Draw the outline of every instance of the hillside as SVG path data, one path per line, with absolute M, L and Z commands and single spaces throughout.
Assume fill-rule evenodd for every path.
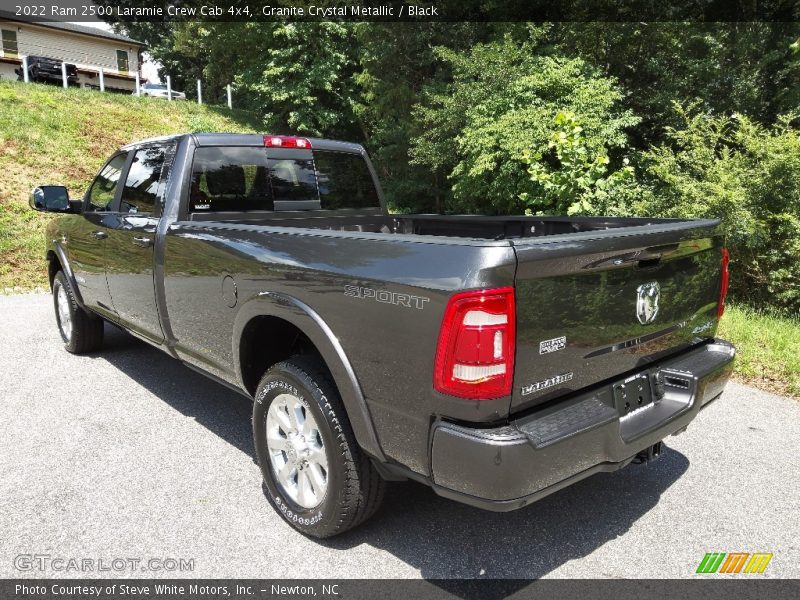
M 144 138 L 180 132 L 202 131 L 251 132 L 261 129 L 254 114 L 215 106 L 200 106 L 192 102 L 168 102 L 163 100 L 101 93 L 82 89 L 64 90 L 54 86 L 0 81 L 0 291 L 11 289 L 27 289 L 46 286 L 46 271 L 43 267 L 43 229 L 50 216 L 32 211 L 27 205 L 29 192 L 36 184 L 57 183 L 67 185 L 72 197 L 80 197 L 102 164 L 115 149 L 126 143 Z

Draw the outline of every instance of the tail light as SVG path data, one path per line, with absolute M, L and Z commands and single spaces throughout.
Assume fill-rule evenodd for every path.
M 721 286 L 720 291 L 717 314 L 718 319 L 723 316 L 725 308 L 725 301 L 729 284 L 729 254 L 726 248 L 723 247 L 722 252 Z
M 509 395 L 512 387 L 515 345 L 515 309 L 514 288 L 509 287 L 456 294 L 450 300 L 445 311 L 438 343 L 434 373 L 434 388 L 441 393 L 469 399 L 491 399 Z
M 276 136 L 264 135 L 263 140 L 264 146 L 276 148 L 286 148 L 311 149 L 311 142 L 307 138 L 288 136 Z

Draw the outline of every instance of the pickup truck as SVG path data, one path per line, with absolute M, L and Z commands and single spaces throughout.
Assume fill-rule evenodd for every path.
M 252 398 L 254 444 L 270 503 L 285 520 L 305 534 L 325 538 L 360 524 L 378 509 L 387 481 L 416 480 L 445 497 L 498 512 L 517 509 L 590 475 L 657 458 L 665 437 L 683 431 L 701 410 L 724 391 L 736 350 L 715 335 L 728 287 L 728 258 L 718 221 L 642 218 L 509 216 L 505 217 L 389 214 L 371 161 L 359 144 L 303 137 L 206 133 L 150 139 L 121 147 L 104 165 L 81 200 L 71 200 L 64 186 L 37 186 L 29 201 L 34 209 L 66 214 L 48 224 L 46 257 L 58 329 L 68 352 L 96 352 L 101 348 L 105 321 L 122 328 L 197 371 Z
M 34 82 L 63 84 L 64 71 L 66 74 L 68 86 L 75 86 L 79 85 L 79 80 L 76 64 L 65 63 L 62 72 L 62 61 L 46 57 L 30 56 L 27 59 L 28 76 L 30 81 Z M 19 81 L 24 80 L 23 66 L 15 69 Z

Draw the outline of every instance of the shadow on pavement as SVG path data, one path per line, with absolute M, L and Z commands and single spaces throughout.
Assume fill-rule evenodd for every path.
M 251 427 L 252 401 L 192 370 L 158 350 L 113 326 L 106 323 L 103 348 L 95 357 L 107 361 L 181 413 L 192 418 L 215 434 L 255 460 Z
M 626 533 L 634 523 L 657 504 L 661 495 L 688 469 L 689 461 L 683 454 L 666 447 L 659 460 L 647 466 L 631 465 L 617 472 L 593 476 L 522 509 L 507 513 L 492 513 L 443 499 L 421 484 L 410 483 L 394 484 L 381 511 L 361 528 L 324 542 L 326 546 L 343 550 L 366 543 L 383 549 L 419 569 L 424 578 L 539 578 L 565 563 L 588 555 L 606 543 Z M 603 577 L 618 577 L 617 573 L 602 573 Z
M 335 550 L 346 550 L 365 544 L 384 550 L 417 569 L 427 579 L 486 578 L 539 578 L 569 561 L 589 555 L 596 549 L 627 532 L 633 524 L 657 504 L 661 495 L 688 469 L 689 461 L 683 454 L 666 447 L 659 460 L 647 466 L 632 465 L 613 473 L 595 475 L 523 509 L 508 513 L 492 513 L 440 498 L 425 486 L 413 482 L 391 484 L 384 505 L 375 517 L 354 531 L 318 543 Z M 114 327 L 107 326 L 105 348 L 97 357 L 106 360 L 183 414 L 188 415 L 255 461 L 251 433 L 251 402 L 239 394 L 213 382 Z M 514 592 L 515 581 L 504 586 L 504 593 Z M 616 577 L 616 573 L 604 573 L 599 576 Z M 448 582 L 437 582 L 441 587 L 448 589 Z M 458 595 L 458 589 L 447 590 Z

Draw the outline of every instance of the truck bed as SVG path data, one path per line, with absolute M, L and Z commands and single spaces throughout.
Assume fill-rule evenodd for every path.
M 436 236 L 480 240 L 515 240 L 632 227 L 674 223 L 690 223 L 679 219 L 632 218 L 610 217 L 544 217 L 455 215 L 451 216 L 420 214 L 397 215 L 371 214 L 341 214 L 346 211 L 317 211 L 312 215 L 307 211 L 269 213 L 260 211 L 253 212 L 194 214 L 192 221 L 234 222 L 257 225 L 371 233 Z

